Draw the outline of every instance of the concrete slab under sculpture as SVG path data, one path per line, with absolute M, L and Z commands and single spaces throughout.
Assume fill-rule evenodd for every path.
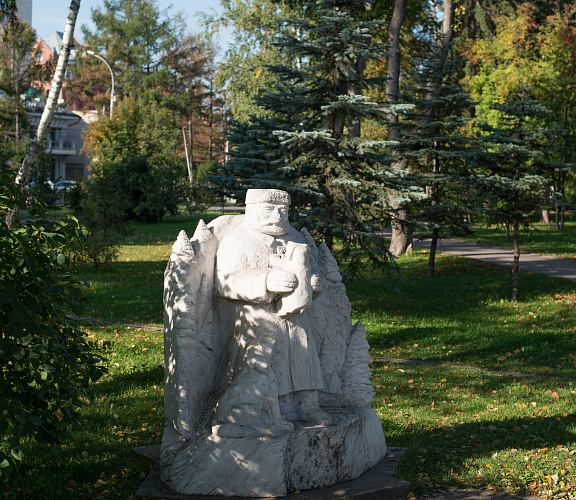
M 162 480 L 177 493 L 258 497 L 280 497 L 297 490 L 326 486 L 356 478 L 386 456 L 386 444 L 380 420 L 371 408 L 374 393 L 370 380 L 368 345 L 362 323 L 351 324 L 351 310 L 336 262 L 324 243 L 317 247 L 307 230 L 297 231 L 288 224 L 289 194 L 278 190 L 248 190 L 246 215 L 219 217 L 207 226 L 201 220 L 191 240 L 181 231 L 166 270 L 164 294 L 165 392 L 166 426 L 161 447 Z

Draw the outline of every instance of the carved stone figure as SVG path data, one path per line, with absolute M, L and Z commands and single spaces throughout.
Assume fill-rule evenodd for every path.
M 349 304 L 336 262 L 324 243 L 318 248 L 307 231 L 297 232 L 288 222 L 289 194 L 279 190 L 248 190 L 245 216 L 221 216 L 207 227 L 201 220 L 191 240 L 181 231 L 165 274 L 165 402 L 166 426 L 161 448 L 162 479 L 175 491 L 186 494 L 253 496 L 284 496 L 290 491 L 330 485 L 356 477 L 385 457 L 386 445 L 379 419 L 370 406 L 373 400 L 366 333 L 360 322 L 351 325 Z

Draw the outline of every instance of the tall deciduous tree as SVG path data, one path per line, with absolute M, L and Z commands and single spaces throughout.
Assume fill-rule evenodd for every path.
M 204 19 L 208 36 L 214 37 L 219 30 L 231 28 L 233 42 L 226 51 L 224 59 L 219 66 L 215 81 L 216 86 L 226 89 L 227 102 L 236 121 L 248 122 L 252 115 L 263 118 L 272 116 L 267 110 L 254 105 L 253 99 L 264 91 L 275 86 L 278 79 L 266 69 L 271 65 L 283 64 L 288 62 L 282 54 L 282 48 L 273 44 L 279 19 L 302 15 L 302 8 L 295 2 L 268 0 L 220 0 L 221 12 L 217 15 L 205 15 Z
M 15 183 L 22 188 L 25 186 L 30 175 L 31 171 L 41 149 L 44 145 L 44 141 L 49 129 L 54 114 L 58 104 L 58 98 L 64 79 L 70 53 L 74 43 L 73 35 L 77 17 L 80 6 L 80 0 L 71 0 L 70 6 L 63 37 L 61 50 L 48 97 L 35 136 L 31 142 L 28 151 L 20 169 L 15 179 Z M 18 216 L 19 208 L 17 205 L 12 209 L 8 210 L 6 216 L 6 223 L 9 228 L 13 226 Z
M 35 30 L 18 19 L 16 19 L 0 41 L 0 91 L 3 95 L 0 101 L 0 125 L 2 134 L 9 137 L 18 144 L 27 123 L 27 118 L 25 102 L 21 97 L 33 89 L 34 85 L 40 85 L 50 77 L 54 69 L 51 61 L 41 61 L 41 51 L 38 45 L 35 46 L 37 39 Z

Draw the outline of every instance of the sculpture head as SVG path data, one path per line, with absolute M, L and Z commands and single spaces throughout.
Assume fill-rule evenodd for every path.
M 274 189 L 248 189 L 246 197 L 245 222 L 252 228 L 264 234 L 272 236 L 279 236 L 287 233 L 289 228 L 288 213 L 290 202 L 290 195 L 285 191 Z

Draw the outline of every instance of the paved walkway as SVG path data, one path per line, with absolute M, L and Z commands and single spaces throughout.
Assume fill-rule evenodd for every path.
M 479 260 L 503 266 L 512 267 L 513 261 L 513 250 L 506 248 L 497 247 L 452 239 L 443 239 L 438 242 L 437 251 L 450 254 Z M 520 260 L 520 270 L 544 274 L 556 277 L 563 277 L 576 282 L 576 259 L 562 259 L 538 254 L 528 253 L 521 253 Z M 430 248 L 430 240 L 414 241 L 414 246 L 425 248 Z M 389 233 L 386 233 L 386 237 L 389 237 Z

